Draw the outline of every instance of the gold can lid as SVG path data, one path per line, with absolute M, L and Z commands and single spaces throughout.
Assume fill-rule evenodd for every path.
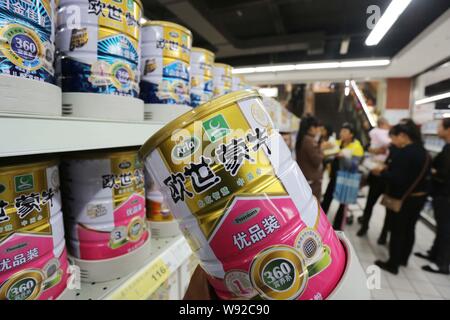
M 192 37 L 192 33 L 190 30 L 183 26 L 173 22 L 156 20 L 150 20 L 152 21 L 148 21 L 142 25 L 144 26 L 142 27 L 156 26 L 169 27 L 174 28 L 180 30 L 185 33 Z
M 231 69 L 232 71 L 233 67 L 232 66 L 227 64 L 221 63 L 214 63 L 214 67 L 222 68 L 227 69 Z
M 149 138 L 144 144 L 139 151 L 140 158 L 143 159 L 159 146 L 158 145 L 170 137 L 173 132 L 177 129 L 183 128 L 194 122 L 206 117 L 229 105 L 238 101 L 254 98 L 261 98 L 260 94 L 255 90 L 241 90 L 243 91 L 238 91 L 227 94 L 212 100 L 193 109 L 170 122 Z
M 214 60 L 215 55 L 212 51 L 202 48 L 198 47 L 192 47 L 191 50 L 191 52 L 200 52 L 213 57 Z

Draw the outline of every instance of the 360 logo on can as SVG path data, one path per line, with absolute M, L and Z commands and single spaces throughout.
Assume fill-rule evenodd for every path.
M 303 291 L 306 285 L 308 272 L 305 266 L 302 258 L 294 248 L 280 245 L 268 248 L 259 253 L 254 259 L 251 266 L 251 279 L 253 287 L 258 291 L 261 296 L 268 299 L 280 299 L 287 300 L 296 299 Z
M 0 38 L 6 39 L 6 46 L 0 46 L 2 52 L 11 62 L 20 67 L 30 71 L 34 71 L 40 68 L 43 64 L 41 58 L 43 56 L 44 48 L 37 34 L 33 30 L 18 24 L 11 24 L 5 28 L 5 30 L 0 34 Z

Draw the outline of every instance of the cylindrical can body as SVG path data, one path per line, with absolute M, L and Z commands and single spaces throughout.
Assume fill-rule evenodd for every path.
M 0 3 L 0 75 L 9 75 L 47 82 L 53 84 L 55 82 L 54 71 L 55 36 L 56 9 L 54 0 L 37 0 L 33 1 L 25 0 L 2 0 Z
M 215 57 L 213 53 L 207 50 L 200 48 L 192 48 L 190 63 L 190 100 L 192 107 L 196 107 L 212 99 L 213 95 L 213 66 Z
M 151 21 L 144 25 L 142 31 L 142 59 L 141 68 L 142 78 L 140 86 L 141 88 L 141 98 L 147 104 L 170 104 L 189 105 L 190 100 L 189 93 L 189 72 L 190 54 L 192 43 L 192 36 L 190 31 L 183 27 L 173 23 L 162 21 Z
M 214 97 L 218 97 L 231 92 L 232 90 L 232 67 L 228 65 L 220 63 L 215 63 L 213 67 L 213 93 Z
M 28 164 L 9 166 L 0 166 L 0 299 L 14 300 L 55 299 L 66 289 L 68 274 L 68 265 L 64 234 L 63 218 L 61 208 L 60 184 L 58 169 L 58 163 L 54 161 L 42 161 Z
M 143 168 L 138 160 L 136 151 L 117 151 L 93 154 L 84 153 L 63 159 L 61 168 L 65 217 L 69 251 L 75 257 L 86 260 L 101 260 L 121 256 L 134 250 L 143 245 L 149 236 L 145 222 L 145 197 Z
M 57 67 L 58 81 L 64 92 L 78 92 L 107 94 L 134 97 L 138 97 L 139 92 L 140 36 L 140 28 L 139 21 L 142 16 L 142 6 L 140 1 L 134 0 L 120 1 L 108 0 L 85 1 L 81 0 L 60 0 L 58 14 L 58 31 L 56 35 L 56 43 L 59 51 Z
M 233 93 L 234 91 L 245 90 L 245 85 L 242 77 L 238 75 L 233 75 L 232 78 L 232 89 Z
M 209 276 L 209 280 L 219 296 L 224 299 L 261 297 L 267 299 L 325 299 L 336 286 L 343 272 L 346 259 L 343 247 L 320 207 L 303 175 L 282 138 L 274 128 L 257 92 L 239 91 L 211 101 L 196 109 L 195 114 L 187 114 L 175 120 L 147 141 L 139 154 L 144 158 L 146 170 L 150 170 L 165 196 L 171 209 L 191 247 L 201 261 L 202 266 Z

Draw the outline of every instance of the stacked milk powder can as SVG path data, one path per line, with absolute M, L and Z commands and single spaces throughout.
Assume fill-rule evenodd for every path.
M 192 44 L 192 35 L 190 31 L 184 27 L 174 23 L 163 21 L 151 21 L 144 24 L 142 31 L 142 57 L 141 68 L 142 78 L 140 86 L 141 90 L 140 96 L 145 104 L 145 112 L 148 113 L 147 120 L 152 118 L 152 112 L 167 113 L 174 112 L 174 110 L 181 110 L 181 113 L 189 110 L 190 98 L 189 82 L 190 56 Z
M 83 152 L 66 156 L 62 161 L 61 169 L 62 173 L 64 208 L 69 252 L 82 267 L 87 261 L 106 262 L 110 263 L 113 259 L 124 266 L 124 273 L 130 270 L 126 267 L 134 268 L 139 249 L 148 245 L 149 235 L 145 221 L 145 212 L 144 175 L 142 165 L 138 159 L 136 150 L 132 149 L 99 152 Z
M 63 215 L 61 209 L 60 183 L 58 168 L 58 161 L 45 159 L 26 159 L 22 161 L 10 161 L 2 159 L 0 163 L 0 300 L 56 299 L 63 293 L 66 288 L 68 277 L 68 265 L 64 235 Z
M 63 91 L 64 112 L 68 115 L 79 116 L 143 120 L 143 105 L 141 100 L 137 99 L 139 95 L 140 65 L 140 29 L 139 21 L 142 16 L 142 3 L 138 0 L 121 1 L 107 0 L 88 1 L 76 0 L 60 0 L 59 4 L 58 29 L 56 41 L 59 52 L 57 64 L 58 76 L 58 81 Z
M 61 91 L 55 84 L 54 58 L 55 54 L 55 38 L 56 6 L 54 0 L 1 0 L 0 5 L 0 95 L 2 99 L 0 106 L 0 112 L 57 115 L 61 115 Z
M 213 95 L 213 67 L 215 56 L 211 51 L 201 48 L 197 48 L 193 47 L 191 53 L 191 57 L 190 94 L 191 106 L 196 107 L 212 99 Z

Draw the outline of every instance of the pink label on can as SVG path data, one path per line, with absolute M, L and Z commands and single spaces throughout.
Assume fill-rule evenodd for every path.
M 55 256 L 54 250 L 53 237 L 51 236 L 26 234 L 17 233 L 12 235 L 0 245 L 0 300 L 4 299 L 11 300 L 25 300 L 38 299 L 43 300 L 56 298 L 66 289 L 68 274 L 67 275 L 68 268 L 67 255 L 65 247 L 61 250 L 60 256 Z
M 233 295 L 250 298 L 259 295 L 269 299 L 319 299 L 326 298 L 335 287 L 342 274 L 345 262 L 345 254 L 335 233 L 330 227 L 328 220 L 321 210 L 315 227 L 309 227 L 301 220 L 301 216 L 291 198 L 287 196 L 279 197 L 263 197 L 236 197 L 224 214 L 224 217 L 210 239 L 209 243 L 217 258 L 222 263 L 225 273 L 225 279 L 210 279 L 218 294 L 221 298 L 230 299 Z M 296 269 L 300 270 L 298 274 L 294 273 Z
M 146 228 L 145 219 L 145 200 L 141 195 L 134 194 L 118 208 L 114 212 L 114 224 L 115 228 L 111 231 L 102 231 L 91 229 L 81 225 L 75 226 L 79 241 L 79 250 L 81 259 L 92 260 L 98 260 L 111 258 L 123 255 L 132 251 L 143 245 L 148 238 L 149 234 Z

